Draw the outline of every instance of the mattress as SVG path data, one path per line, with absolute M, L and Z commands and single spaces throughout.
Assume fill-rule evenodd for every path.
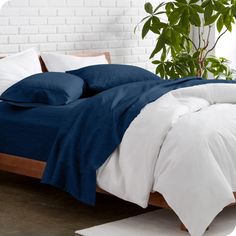
M 3 102 L 0 103 L 0 152 L 3 153 L 20 156 L 36 160 L 47 161 L 50 151 L 62 121 L 69 115 L 71 110 L 74 109 L 77 104 L 86 100 L 84 99 L 80 99 L 72 103 L 64 106 L 46 106 L 34 108 L 19 108 Z

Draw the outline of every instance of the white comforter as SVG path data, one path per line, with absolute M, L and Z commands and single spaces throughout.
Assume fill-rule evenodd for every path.
M 137 204 L 143 207 L 147 207 L 150 191 L 156 191 L 160 192 L 188 229 L 191 235 L 196 236 L 203 235 L 206 228 L 220 211 L 229 204 L 235 202 L 233 193 L 236 189 L 236 85 L 230 84 L 209 84 L 180 89 L 168 93 L 154 102 L 147 105 L 130 125 L 125 134 L 120 146 L 100 169 L 97 174 L 98 185 L 103 189 L 121 198 Z

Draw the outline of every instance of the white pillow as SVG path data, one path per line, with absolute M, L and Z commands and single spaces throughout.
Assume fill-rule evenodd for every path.
M 100 64 L 108 64 L 108 62 L 105 56 L 105 55 L 96 56 L 92 57 L 79 57 L 71 55 L 58 54 L 54 53 L 42 53 L 41 56 L 45 64 L 48 71 L 53 72 L 64 72 L 72 70 L 79 69 L 83 67 Z
M 0 59 L 0 95 L 7 89 L 14 84 L 19 81 L 29 76 L 34 74 L 41 73 L 42 71 L 40 61 L 38 55 L 38 54 L 35 49 L 28 49 L 28 50 L 12 55 L 6 57 L 2 59 Z

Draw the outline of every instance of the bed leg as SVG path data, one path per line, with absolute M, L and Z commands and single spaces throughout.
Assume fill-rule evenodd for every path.
M 181 231 L 189 232 L 188 231 L 188 230 L 182 222 L 180 226 Z

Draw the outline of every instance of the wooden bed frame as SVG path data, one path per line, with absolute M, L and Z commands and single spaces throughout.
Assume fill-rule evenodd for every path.
M 41 179 L 46 165 L 46 162 L 39 161 L 23 157 L 12 155 L 1 153 L 0 154 L 0 171 L 4 171 L 12 173 L 30 177 Z M 163 196 L 159 193 L 155 192 L 150 194 L 149 203 L 150 205 L 158 207 L 167 209 L 171 209 L 171 208 L 166 201 Z M 76 54 L 76 56 L 94 56 L 105 55 L 108 62 L 111 63 L 110 54 L 109 52 L 98 53 L 96 52 L 87 52 L 89 53 Z M 40 61 L 42 66 L 43 71 L 45 72 L 47 71 L 45 65 L 41 59 L 40 57 Z M 101 189 L 97 187 L 97 192 L 101 193 L 108 194 L 108 193 Z M 181 223 L 181 230 L 183 230 L 187 231 L 186 227 Z M 236 193 L 234 193 L 235 198 L 236 200 Z
M 0 153 L 0 170 L 12 173 L 30 177 L 41 179 L 46 165 L 46 162 L 39 161 L 31 159 L 8 154 Z M 153 193 L 150 195 L 149 204 L 151 205 L 163 208 L 167 208 L 170 209 L 170 208 L 162 196 L 158 193 Z M 99 188 L 97 188 L 97 192 L 109 194 L 103 190 Z

